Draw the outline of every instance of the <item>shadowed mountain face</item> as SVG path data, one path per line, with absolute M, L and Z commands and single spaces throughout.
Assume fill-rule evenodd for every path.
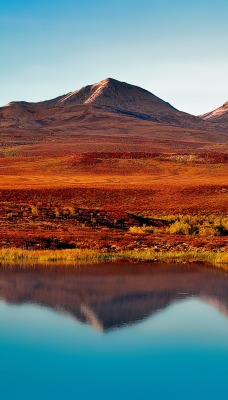
M 13 102 L 0 109 L 0 127 L 3 129 L 10 129 L 14 132 L 19 129 L 30 129 L 34 132 L 45 131 L 52 129 L 62 130 L 66 133 L 73 129 L 83 126 L 87 131 L 91 129 L 94 133 L 98 129 L 103 129 L 107 128 L 103 121 L 109 122 L 113 128 L 114 127 L 124 122 L 128 128 L 133 128 L 135 120 L 153 123 L 160 123 L 168 125 L 203 130 L 214 130 L 216 125 L 206 121 L 201 118 L 179 111 L 166 102 L 162 100 L 146 90 L 145 89 L 109 78 L 96 84 L 87 86 L 83 88 L 51 100 L 36 103 L 20 102 Z M 225 128 L 218 123 L 215 130 L 224 130 Z
M 184 119 L 190 123 L 195 123 L 199 122 L 199 118 L 188 115 L 177 110 L 168 103 L 157 97 L 145 89 L 109 78 L 96 84 L 87 86 L 56 99 L 41 103 L 39 104 L 43 107 L 46 107 L 76 105 L 90 105 L 92 106 L 106 108 L 119 113 L 141 119 L 150 120 L 156 122 L 181 123 L 182 118 L 184 123 Z
M 78 269 L 70 269 L 65 272 L 59 268 L 46 269 L 42 268 L 18 270 L 18 267 L 8 269 L 1 266 L 0 273 L 0 299 L 15 304 L 26 304 L 30 303 L 45 306 L 66 314 L 79 321 L 89 324 L 95 328 L 105 332 L 117 328 L 125 327 L 144 319 L 164 309 L 172 303 L 194 296 L 210 304 L 221 312 L 228 316 L 228 281 L 226 272 L 202 266 L 184 266 L 138 264 L 134 266 L 117 264 L 105 266 L 84 266 Z
M 224 128 L 228 128 L 228 102 L 227 102 L 220 107 L 210 112 L 200 116 L 200 117 L 206 121 L 213 122 L 211 123 L 219 124 L 224 126 Z

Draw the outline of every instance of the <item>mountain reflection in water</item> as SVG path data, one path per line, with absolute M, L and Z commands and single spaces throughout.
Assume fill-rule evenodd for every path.
M 19 304 L 33 303 L 53 309 L 66 314 L 77 320 L 88 324 L 104 332 L 108 332 L 114 328 L 124 327 L 144 319 L 164 309 L 174 302 L 192 297 L 196 297 L 210 304 L 224 314 L 228 316 L 228 281 L 226 272 L 210 267 L 203 266 L 138 264 L 132 265 L 126 264 L 110 264 L 104 265 L 83 266 L 75 268 L 63 267 L 51 267 L 23 268 L 0 266 L 0 298 L 8 303 Z

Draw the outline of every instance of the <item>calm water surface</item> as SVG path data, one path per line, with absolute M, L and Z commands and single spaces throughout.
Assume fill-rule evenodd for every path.
M 148 264 L 123 265 L 118 264 L 103 266 L 84 266 L 76 269 L 52 268 L 24 269 L 0 267 L 0 396 L 2 400 L 15 399 L 176 399 L 217 399 L 228 398 L 227 374 L 228 366 L 228 275 L 223 271 L 201 266 L 172 266 Z

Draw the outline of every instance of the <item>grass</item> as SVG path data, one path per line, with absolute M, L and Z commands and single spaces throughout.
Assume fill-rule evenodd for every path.
M 224 267 L 228 266 L 228 253 L 206 251 L 202 252 L 180 252 L 176 251 L 158 252 L 150 251 L 149 249 L 145 250 L 134 250 L 114 252 L 105 252 L 97 250 L 87 249 L 46 250 L 27 250 L 16 248 L 2 248 L 0 251 L 0 261 L 5 262 L 12 262 L 21 263 L 25 262 L 44 263 L 60 262 L 67 263 L 84 263 L 86 262 L 93 263 L 110 260 L 111 261 L 123 260 L 128 261 L 143 261 L 171 263 L 190 263 L 195 262 L 206 263 L 217 266 Z

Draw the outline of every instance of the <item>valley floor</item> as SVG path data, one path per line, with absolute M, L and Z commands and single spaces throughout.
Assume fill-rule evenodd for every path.
M 226 220 L 228 216 L 228 154 L 219 151 L 219 144 L 214 152 L 203 149 L 195 151 L 190 145 L 188 151 L 181 150 L 169 152 L 164 148 L 157 148 L 150 143 L 146 146 L 146 141 L 141 144 L 137 143 L 127 151 L 127 141 L 116 151 L 115 143 L 108 139 L 100 146 L 106 151 L 99 151 L 99 147 L 88 140 L 80 144 L 58 143 L 54 145 L 48 142 L 35 145 L 9 146 L 2 149 L 0 160 L 0 248 L 19 248 L 33 250 L 76 249 L 91 249 L 101 252 L 141 251 L 148 250 L 155 253 L 180 252 L 215 252 L 228 253 L 228 226 Z M 184 216 L 194 217 L 201 221 L 197 228 L 179 229 L 172 229 L 172 223 L 181 222 Z M 223 220 L 223 226 L 218 219 Z

